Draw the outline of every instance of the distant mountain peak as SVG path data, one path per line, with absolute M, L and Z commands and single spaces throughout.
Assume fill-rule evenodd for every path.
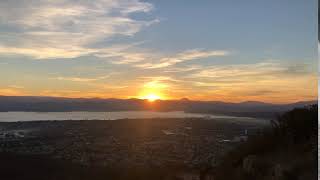
M 242 104 L 255 105 L 269 105 L 272 103 L 268 103 L 257 101 L 245 101 L 238 104 Z

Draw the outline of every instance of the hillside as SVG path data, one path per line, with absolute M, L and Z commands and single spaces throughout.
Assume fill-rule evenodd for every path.
M 273 125 L 271 129 L 265 129 L 261 134 L 250 137 L 248 142 L 239 146 L 225 156 L 222 164 L 215 168 L 214 173 L 217 179 L 218 180 L 227 180 L 231 179 L 244 180 L 253 180 L 257 179 L 264 180 L 270 179 L 277 180 L 294 180 L 317 179 L 317 129 L 318 109 L 317 104 L 303 108 L 297 108 L 278 117 L 276 121 L 273 121 Z

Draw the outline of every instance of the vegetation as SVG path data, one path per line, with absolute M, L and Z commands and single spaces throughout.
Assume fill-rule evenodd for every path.
M 317 179 L 317 141 L 318 105 L 313 105 L 302 108 L 296 108 L 277 117 L 277 119 L 272 122 L 271 128 L 265 129 L 260 133 L 249 138 L 247 143 L 242 144 L 224 157 L 222 163 L 213 172 L 218 180 L 237 179 L 244 179 L 248 180 L 252 179 L 276 179 L 283 180 L 288 179 L 292 180 L 297 179 Z

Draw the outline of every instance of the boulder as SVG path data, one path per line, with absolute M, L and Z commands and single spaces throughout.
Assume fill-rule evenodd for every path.
M 256 166 L 258 163 L 257 164 L 258 159 L 256 155 L 248 155 L 247 157 L 243 159 L 242 168 L 244 171 L 245 172 L 248 174 L 252 175 L 256 174 Z

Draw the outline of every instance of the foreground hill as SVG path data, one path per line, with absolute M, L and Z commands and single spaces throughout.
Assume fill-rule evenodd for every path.
M 139 111 L 143 110 L 164 111 L 182 111 L 194 113 L 206 113 L 230 115 L 237 116 L 260 117 L 264 117 L 268 118 L 273 117 L 277 114 L 299 107 L 316 103 L 316 101 L 308 101 L 289 104 L 273 104 L 260 102 L 250 101 L 238 103 L 234 103 L 215 101 L 194 101 L 186 99 L 176 100 L 158 100 L 152 103 L 148 102 L 147 100 L 135 99 L 109 99 L 87 98 L 72 98 L 50 97 L 19 96 L 0 96 L 0 112 L 13 111 L 24 111 L 47 112 L 57 112 L 80 111 Z
M 8 179 L 15 180 L 22 179 L 29 180 L 52 179 L 69 180 L 73 179 L 82 180 L 100 180 L 104 179 L 123 180 L 221 180 L 296 180 L 317 179 L 317 120 L 318 112 L 317 105 L 301 108 L 297 108 L 281 115 L 272 123 L 272 127 L 258 126 L 250 122 L 237 124 L 224 121 L 212 121 L 197 119 L 151 119 L 107 121 L 52 121 L 30 122 L 0 122 L 1 142 L 0 140 L 1 179 Z M 240 136 L 245 129 L 249 129 L 248 139 L 243 141 L 226 142 L 222 140 Z
M 236 122 L 224 119 L 214 119 L 210 120 L 199 118 L 154 118 L 152 119 L 121 119 L 113 121 L 98 120 L 82 121 L 44 121 L 22 122 L 0 122 L 0 159 L 1 179 L 20 179 L 29 180 L 43 179 L 80 180 L 84 179 L 97 180 L 103 179 L 122 180 L 178 180 L 182 176 L 189 176 L 191 171 L 193 176 L 200 177 L 199 168 L 211 162 L 218 163 L 221 156 L 243 142 L 235 139 L 246 134 L 253 134 L 265 126 L 257 121 Z
M 263 180 L 296 180 L 317 179 L 317 149 L 318 110 L 317 104 L 303 108 L 297 108 L 278 117 L 276 121 L 273 121 L 273 125 L 271 129 L 264 130 L 262 134 L 249 137 L 249 141 L 241 145 L 230 152 L 223 158 L 222 164 L 215 168 L 215 176 L 216 180 L 231 180 L 235 179 L 240 180 L 254 180 L 258 179 Z

